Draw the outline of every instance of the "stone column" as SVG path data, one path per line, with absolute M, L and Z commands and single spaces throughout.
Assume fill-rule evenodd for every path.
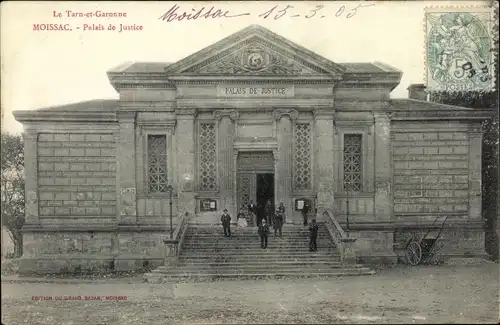
M 196 110 L 194 109 L 186 109 L 176 112 L 177 120 L 176 139 L 177 137 L 177 148 L 178 186 L 177 192 L 178 194 L 178 209 L 179 215 L 183 215 L 187 212 L 191 215 L 195 215 L 196 211 L 194 191 L 194 184 L 196 160 L 195 150 L 196 146 L 195 124 Z
M 134 224 L 137 222 L 136 191 L 136 166 L 135 151 L 136 147 L 135 138 L 135 124 L 136 112 L 125 111 L 123 112 L 118 112 L 119 130 L 115 137 L 117 149 L 117 190 L 118 198 L 117 202 L 118 224 Z
M 390 119 L 388 115 L 384 113 L 374 113 L 375 127 L 375 207 L 375 221 L 390 221 L 392 216 L 393 208 L 393 202 L 391 193 L 392 189 L 391 162 L 391 154 Z
M 213 113 L 214 118 L 218 120 L 218 150 L 219 154 L 218 158 L 218 173 L 220 197 L 220 210 L 226 208 L 234 214 L 235 204 L 233 200 L 233 146 L 235 134 L 235 121 L 239 118 L 239 113 L 235 110 L 218 110 Z
M 481 163 L 482 161 L 481 154 L 482 156 L 482 137 L 481 124 L 471 125 L 468 132 L 469 136 L 469 202 L 469 220 L 480 221 L 481 219 L 482 199 L 481 195 L 482 167 Z
M 38 199 L 38 165 L 37 161 L 38 153 L 37 147 L 38 143 L 38 135 L 35 131 L 27 130 L 23 133 L 24 147 L 24 158 L 25 180 L 25 226 L 40 226 Z
M 335 179 L 336 171 L 334 147 L 334 111 L 329 111 L 316 109 L 313 111 L 315 122 L 315 169 L 316 173 L 315 178 L 317 186 L 317 207 L 319 212 L 322 209 L 328 209 L 333 211 L 334 207 Z
M 291 109 L 276 109 L 274 112 L 275 119 L 277 120 L 277 130 L 278 128 L 277 139 L 278 145 L 277 158 L 275 161 L 276 178 L 275 182 L 276 186 L 276 191 L 275 207 L 278 208 L 280 202 L 283 202 L 286 210 L 286 223 L 292 223 L 293 214 L 292 191 L 293 149 L 293 126 L 292 121 L 296 120 L 298 116 L 298 111 Z

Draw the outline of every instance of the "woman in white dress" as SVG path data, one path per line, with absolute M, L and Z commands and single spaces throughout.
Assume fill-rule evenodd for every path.
M 237 223 L 238 227 L 247 227 L 248 225 L 245 215 L 243 212 L 243 208 L 240 208 L 240 211 L 237 216 Z

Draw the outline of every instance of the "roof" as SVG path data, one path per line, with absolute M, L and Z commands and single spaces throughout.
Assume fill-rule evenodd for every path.
M 126 62 L 118 66 L 109 70 L 108 72 L 115 73 L 161 73 L 165 72 L 165 69 L 174 63 L 168 62 Z M 401 71 L 388 65 L 380 62 L 360 62 L 358 63 L 337 63 L 342 67 L 346 68 L 345 73 L 376 73 L 395 72 L 399 72 Z
M 165 68 L 166 68 L 172 64 L 171 62 L 131 62 L 129 61 L 109 70 L 108 72 L 115 73 L 161 73 L 165 72 Z
M 36 110 L 39 111 L 48 112 L 52 111 L 55 112 L 74 111 L 78 112 L 85 111 L 114 111 L 118 108 L 118 104 L 119 100 L 107 99 L 93 99 L 95 100 L 90 100 L 61 105 L 55 106 L 46 107 Z
M 446 110 L 451 111 L 449 110 L 462 111 L 470 111 L 475 109 L 465 107 L 457 106 L 442 104 L 420 100 L 410 99 L 391 99 L 390 103 L 393 108 L 397 110 L 402 110 L 406 111 L 410 110 L 414 111 L 419 110 Z
M 345 73 L 375 73 L 396 72 L 400 72 L 400 70 L 381 62 L 376 62 L 370 63 L 363 62 L 355 63 L 338 63 L 342 66 L 346 68 Z

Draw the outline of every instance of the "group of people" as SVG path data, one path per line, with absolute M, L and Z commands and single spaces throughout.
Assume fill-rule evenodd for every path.
M 272 212 L 272 206 L 269 199 L 264 209 L 264 215 L 257 219 L 257 208 L 251 200 L 247 207 L 248 215 L 245 215 L 243 207 L 237 215 L 237 223 L 238 227 L 244 227 L 258 225 L 258 232 L 261 242 L 261 248 L 266 249 L 270 230 L 270 224 L 274 229 L 274 233 L 275 237 L 282 237 L 282 229 L 285 218 L 285 208 L 283 202 L 281 202 L 274 215 Z M 318 226 L 315 219 L 313 219 L 309 227 L 310 237 L 309 250 L 313 252 L 318 250 L 317 249 L 316 239 L 317 241 Z M 225 237 L 231 237 L 231 217 L 228 213 L 228 209 L 224 209 L 221 217 L 221 221 L 223 228 Z M 307 218 L 304 216 L 304 225 L 307 225 Z
M 258 206 L 251 201 L 247 206 L 248 214 L 245 214 L 242 206 L 237 216 L 237 223 L 238 227 L 256 226 L 260 227 L 263 221 L 266 221 L 266 225 L 270 225 L 274 228 L 275 236 L 279 236 L 282 237 L 282 229 L 285 219 L 285 207 L 282 201 L 274 214 L 273 209 L 272 203 L 269 199 L 265 204 L 263 214 L 258 214 Z

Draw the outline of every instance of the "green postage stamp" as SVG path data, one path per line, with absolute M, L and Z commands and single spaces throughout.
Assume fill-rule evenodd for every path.
M 426 60 L 426 84 L 428 91 L 438 92 L 442 91 L 451 92 L 476 91 L 492 91 L 495 87 L 495 73 L 494 69 L 495 47 L 496 28 L 498 28 L 494 11 L 494 7 L 439 7 L 425 9 L 425 30 L 426 40 L 425 44 Z

